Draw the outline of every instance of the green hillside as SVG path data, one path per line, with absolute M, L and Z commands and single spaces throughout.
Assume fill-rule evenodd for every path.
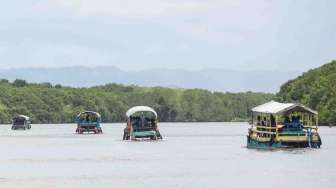
M 280 100 L 288 102 L 299 102 L 305 104 L 310 107 L 319 111 L 320 125 L 336 125 L 336 61 L 333 61 L 318 68 L 310 70 L 297 78 L 289 81 L 282 86 L 280 92 L 276 95 Z
M 151 88 L 134 86 L 127 86 L 112 84 L 88 88 L 79 88 L 63 87 L 59 85 L 54 86 L 48 83 L 38 84 L 30 84 L 23 80 L 15 80 L 12 84 L 6 80 L 0 80 L 0 123 L 9 123 L 15 114 L 24 114 L 32 117 L 33 123 L 65 123 L 74 122 L 77 113 L 84 110 L 89 110 L 98 111 L 102 116 L 103 122 L 119 122 L 125 120 L 125 113 L 128 108 L 137 105 L 147 105 L 152 107 L 158 112 L 160 121 L 230 121 L 245 120 L 249 118 L 249 112 L 250 108 L 272 99 L 274 95 L 270 94 L 246 92 L 247 93 L 227 93 L 213 92 L 197 89 L 175 89 L 156 87 Z

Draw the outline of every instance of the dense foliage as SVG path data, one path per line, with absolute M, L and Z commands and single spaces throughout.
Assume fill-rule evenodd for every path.
M 103 122 L 119 122 L 125 120 L 125 113 L 128 108 L 137 105 L 146 105 L 152 107 L 159 113 L 159 121 L 236 121 L 248 119 L 250 108 L 274 98 L 272 94 L 254 93 L 250 92 L 242 93 L 229 93 L 211 92 L 206 90 L 194 89 L 190 90 L 155 87 L 151 88 L 134 86 L 126 86 L 115 84 L 111 84 L 88 88 L 72 88 L 59 85 L 54 86 L 49 83 L 35 84 L 30 84 L 23 80 L 15 80 L 12 84 L 6 80 L 0 80 L 0 123 L 9 123 L 14 115 L 19 114 L 29 115 L 34 123 L 63 123 L 74 122 L 76 115 L 81 111 L 87 110 L 98 111 L 102 116 Z
M 311 70 L 305 73 L 301 76 L 293 80 L 289 81 L 282 86 L 280 91 L 277 95 L 278 98 L 283 101 L 299 102 L 307 105 L 312 108 L 317 110 L 319 113 L 320 125 L 336 125 L 336 61 L 331 61 L 333 62 L 323 65 L 322 67 Z

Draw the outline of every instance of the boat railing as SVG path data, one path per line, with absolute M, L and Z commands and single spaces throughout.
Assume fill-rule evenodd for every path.
M 272 130 L 277 129 L 277 127 L 261 126 L 254 126 L 257 128 L 267 129 Z
M 78 122 L 78 125 L 81 126 L 91 126 L 100 127 L 100 126 L 99 122 Z
M 252 131 L 259 134 L 270 135 L 276 135 L 276 137 L 280 136 L 291 135 L 303 136 L 303 134 L 303 132 L 301 131 L 295 130 L 294 132 L 291 128 L 292 131 L 288 131 L 285 127 L 284 125 L 279 125 L 275 127 L 270 126 L 266 126 L 258 125 L 253 127 L 255 127 L 255 129 L 251 129 L 251 131 Z M 301 130 L 304 129 L 308 131 L 304 134 L 305 135 L 310 135 L 313 129 L 315 133 L 316 132 L 318 128 L 317 126 L 303 126 Z
M 278 131 L 278 128 L 277 127 L 261 126 L 258 126 L 260 125 L 254 127 L 257 129 L 253 130 L 254 132 L 263 134 L 276 135 Z

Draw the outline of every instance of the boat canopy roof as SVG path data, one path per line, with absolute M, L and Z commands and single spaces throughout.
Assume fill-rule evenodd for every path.
M 93 114 L 97 116 L 99 119 L 101 116 L 98 112 L 90 111 L 85 111 L 80 113 L 76 116 L 79 117 L 83 114 Z
M 154 114 L 155 116 L 155 118 L 157 118 L 157 114 L 154 109 L 150 108 L 152 107 L 144 106 L 137 106 L 130 108 L 126 113 L 126 115 L 128 118 L 134 114 L 138 112 L 150 112 Z
M 14 119 L 24 119 L 28 121 L 30 118 L 30 117 L 23 115 L 18 115 L 13 118 Z
M 261 113 L 276 114 L 282 114 L 289 111 L 296 109 L 298 109 L 309 112 L 313 114 L 318 114 L 317 112 L 305 106 L 300 104 L 290 103 L 281 103 L 274 101 L 270 101 L 270 102 L 263 104 L 253 108 L 252 111 L 253 112 Z

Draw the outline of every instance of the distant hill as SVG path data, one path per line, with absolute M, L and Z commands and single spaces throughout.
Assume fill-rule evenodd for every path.
M 194 88 L 199 88 L 214 91 L 242 92 L 246 91 L 265 92 L 276 93 L 279 89 L 280 85 L 290 79 L 294 78 L 301 73 L 297 72 L 265 71 L 252 71 L 248 72 L 217 69 L 207 69 L 196 71 L 191 71 L 180 69 L 153 69 L 141 71 L 125 71 L 118 68 L 109 66 L 110 67 L 97 67 L 93 68 L 81 67 L 49 68 L 30 68 L 8 69 L 0 70 L 0 78 L 8 79 L 12 81 L 18 78 L 26 80 L 30 82 L 49 82 L 53 84 L 59 84 L 76 87 L 88 87 L 110 83 L 116 83 L 128 85 L 151 86 L 158 86 L 176 88 L 185 88 L 189 89 Z
M 282 86 L 280 91 L 277 95 L 282 101 L 286 101 L 299 102 L 307 105 L 314 109 L 318 110 L 319 112 L 320 123 L 323 125 L 332 125 L 336 126 L 336 61 L 333 61 L 318 68 L 310 70 L 297 78 L 289 81 Z

